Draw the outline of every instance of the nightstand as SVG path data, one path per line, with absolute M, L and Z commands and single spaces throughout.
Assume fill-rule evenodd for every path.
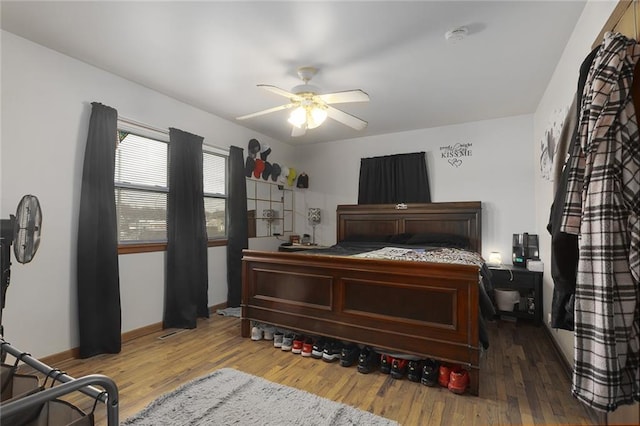
M 515 306 L 513 311 L 504 311 L 496 309 L 499 315 L 531 320 L 537 325 L 542 324 L 542 290 L 543 272 L 531 271 L 523 267 L 519 267 L 510 265 L 503 265 L 499 266 L 488 266 L 492 274 L 492 282 L 495 289 L 500 288 L 516 290 L 520 293 L 520 301 Z

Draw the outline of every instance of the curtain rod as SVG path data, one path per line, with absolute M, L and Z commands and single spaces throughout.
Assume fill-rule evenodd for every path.
M 138 121 L 131 119 L 118 115 L 118 121 L 122 122 L 126 124 L 138 127 L 155 132 L 161 133 L 162 134 L 169 135 L 168 129 L 163 129 L 142 123 Z M 207 144 L 205 143 L 206 146 L 226 152 L 229 152 L 229 147 L 222 147 L 214 145 Z
M 169 131 L 167 129 L 163 129 L 145 124 L 128 118 L 123 117 L 119 115 L 118 116 L 118 121 L 120 121 L 126 124 L 127 124 L 139 127 L 156 132 L 164 134 L 169 135 Z

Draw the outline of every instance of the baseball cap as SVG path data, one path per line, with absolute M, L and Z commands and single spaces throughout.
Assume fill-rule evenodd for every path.
M 256 159 L 255 161 L 254 176 L 256 178 L 260 178 L 261 174 L 264 170 L 265 169 L 265 165 L 264 161 L 260 159 Z
M 296 171 L 294 168 L 290 167 L 289 169 L 289 173 L 287 177 L 288 179 L 288 184 L 289 186 L 293 186 L 293 183 L 296 177 L 297 176 Z
M 281 173 L 281 168 L 279 164 L 277 163 L 273 163 L 272 166 L 271 177 L 272 181 L 276 182 Z

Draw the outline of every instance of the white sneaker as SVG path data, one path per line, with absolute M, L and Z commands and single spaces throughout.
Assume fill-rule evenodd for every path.
M 287 334 L 287 335 L 283 337 L 283 341 L 281 347 L 282 351 L 290 351 L 292 350 L 294 335 L 292 334 Z
M 284 334 L 283 333 L 279 331 L 275 331 L 274 335 L 273 336 L 274 347 L 278 348 L 282 348 Z
M 273 340 L 274 338 L 275 328 L 270 326 L 268 326 L 263 329 L 263 339 L 266 340 Z
M 257 326 L 254 326 L 251 331 L 251 340 L 255 341 L 262 340 L 263 336 L 263 332 L 262 329 Z

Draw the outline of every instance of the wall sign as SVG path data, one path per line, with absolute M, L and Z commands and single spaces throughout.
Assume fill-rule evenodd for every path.
M 472 156 L 472 143 L 458 143 L 454 145 L 441 146 L 440 149 L 441 159 L 445 159 L 449 163 L 451 167 L 455 168 L 459 168 L 463 163 L 464 158 Z

